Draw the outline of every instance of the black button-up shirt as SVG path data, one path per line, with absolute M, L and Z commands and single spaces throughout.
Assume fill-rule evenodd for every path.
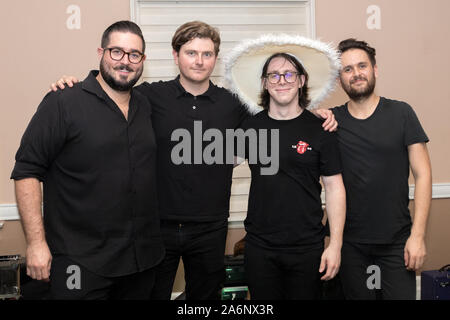
M 202 142 L 203 133 L 209 129 L 219 129 L 225 139 L 226 129 L 236 129 L 248 115 L 247 111 L 231 93 L 225 89 L 216 86 L 211 82 L 207 91 L 203 94 L 194 97 L 181 86 L 178 75 L 176 79 L 164 82 L 144 83 L 136 88 L 149 99 L 153 109 L 152 120 L 157 140 L 158 150 L 158 199 L 161 218 L 167 220 L 186 221 L 215 221 L 228 218 L 229 212 L 229 204 L 233 165 L 226 164 L 225 150 L 223 154 L 223 164 L 206 164 L 202 159 L 200 164 L 194 164 L 194 148 L 195 141 L 201 141 L 203 149 L 212 142 Z M 191 164 L 174 164 L 171 157 L 173 147 L 179 144 L 182 139 L 178 141 L 171 141 L 171 136 L 175 129 L 186 129 L 191 135 Z M 202 135 L 194 134 L 194 121 L 201 121 Z
M 164 250 L 160 234 L 156 194 L 156 143 L 151 121 L 151 108 L 147 99 L 133 89 L 130 98 L 128 121 L 117 106 L 105 93 L 96 79 L 97 71 L 92 71 L 86 79 L 72 88 L 47 94 L 27 128 L 16 156 L 16 162 L 11 178 L 16 180 L 33 177 L 43 181 L 44 195 L 44 225 L 48 244 L 53 255 L 63 254 L 100 276 L 118 276 L 139 272 L 154 266 L 163 258 Z

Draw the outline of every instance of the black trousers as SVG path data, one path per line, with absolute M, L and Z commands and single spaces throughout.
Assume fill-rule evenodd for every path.
M 320 262 L 323 251 L 323 244 L 315 245 L 300 252 L 289 252 L 277 250 L 271 250 L 259 247 L 250 243 L 246 242 L 245 253 L 245 271 L 251 300 L 313 300 L 321 298 L 321 273 L 319 273 Z
M 416 296 L 416 275 L 414 271 L 410 271 L 406 269 L 404 261 L 404 244 L 374 245 L 376 244 L 360 244 L 344 242 L 342 249 L 342 259 L 340 271 L 340 275 L 344 294 L 346 299 L 353 300 L 374 300 L 378 298 L 384 300 L 415 300 Z M 376 287 L 377 284 L 376 279 L 378 271 L 380 279 L 378 279 L 379 288 Z
M 166 254 L 164 260 L 156 268 L 156 283 L 151 298 L 157 300 L 169 300 L 171 296 L 173 285 L 180 260 L 182 258 L 184 266 L 185 280 L 186 284 L 185 291 L 187 300 L 213 300 L 219 298 L 219 291 L 225 278 L 224 259 L 226 239 L 228 228 L 228 224 L 227 219 L 213 222 L 187 222 L 189 223 L 166 221 L 161 221 L 161 230 L 166 250 Z
M 103 277 L 93 273 L 65 256 L 58 255 L 53 257 L 51 268 L 50 281 L 50 298 L 57 300 L 148 300 L 154 284 L 155 276 L 154 268 L 141 272 L 119 277 Z

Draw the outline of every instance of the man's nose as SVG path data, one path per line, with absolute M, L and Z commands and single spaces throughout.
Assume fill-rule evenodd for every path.
M 201 54 L 198 54 L 196 57 L 196 64 L 201 65 L 203 64 L 203 58 Z
M 127 65 L 131 63 L 129 60 L 129 53 L 124 53 L 124 54 L 121 60 L 120 61 L 121 63 L 126 64 L 127 64 Z
M 357 77 L 361 74 L 361 70 L 357 67 L 356 66 L 353 70 L 353 76 L 356 77 Z

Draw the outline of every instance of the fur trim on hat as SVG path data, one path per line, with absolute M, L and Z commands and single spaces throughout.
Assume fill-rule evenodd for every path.
M 314 93 L 310 95 L 311 102 L 307 108 L 313 109 L 334 90 L 336 79 L 339 73 L 340 65 L 340 61 L 338 53 L 331 44 L 327 44 L 320 41 L 304 37 L 285 34 L 267 34 L 255 39 L 244 40 L 231 50 L 223 59 L 225 66 L 225 79 L 231 92 L 236 95 L 252 114 L 256 113 L 262 110 L 255 100 L 255 95 L 256 83 L 251 90 L 252 98 L 249 93 L 241 90 L 240 86 L 234 78 L 232 73 L 241 74 L 250 70 L 241 71 L 234 69 L 238 60 L 243 57 L 252 59 L 252 54 L 255 54 L 255 59 L 260 63 L 262 57 L 267 53 L 266 59 L 271 55 L 278 52 L 285 52 L 293 55 L 300 61 L 307 71 L 311 79 L 315 77 L 316 83 L 320 83 L 319 87 L 314 88 Z M 259 86 L 262 65 L 254 66 L 251 70 L 255 72 L 255 80 Z M 308 57 L 304 58 L 301 54 L 303 49 L 310 58 L 315 62 L 308 64 Z M 321 68 L 320 76 L 314 74 L 316 66 Z M 327 58 L 328 65 L 327 67 L 324 59 L 319 59 L 320 62 L 316 62 L 320 55 Z M 288 49 L 284 51 L 283 46 Z M 260 57 L 256 58 L 257 53 Z M 262 55 L 259 53 L 264 51 Z M 325 74 L 322 70 L 326 70 Z

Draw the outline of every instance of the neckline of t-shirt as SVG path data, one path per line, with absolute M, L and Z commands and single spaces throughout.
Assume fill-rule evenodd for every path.
M 269 111 L 267 109 L 265 114 L 268 119 L 270 119 L 270 121 L 273 121 L 277 123 L 289 123 L 297 120 L 303 116 L 307 110 L 306 109 L 302 109 L 304 110 L 297 116 L 293 118 L 289 119 L 275 119 L 271 117 L 270 118 Z
M 349 102 L 345 103 L 345 110 L 348 116 L 352 119 L 356 121 L 367 121 L 371 119 L 378 113 L 383 101 L 384 101 L 384 98 L 380 96 L 379 102 L 378 103 L 375 109 L 372 114 L 368 117 L 364 119 L 360 119 L 353 116 L 348 109 L 348 103 Z

